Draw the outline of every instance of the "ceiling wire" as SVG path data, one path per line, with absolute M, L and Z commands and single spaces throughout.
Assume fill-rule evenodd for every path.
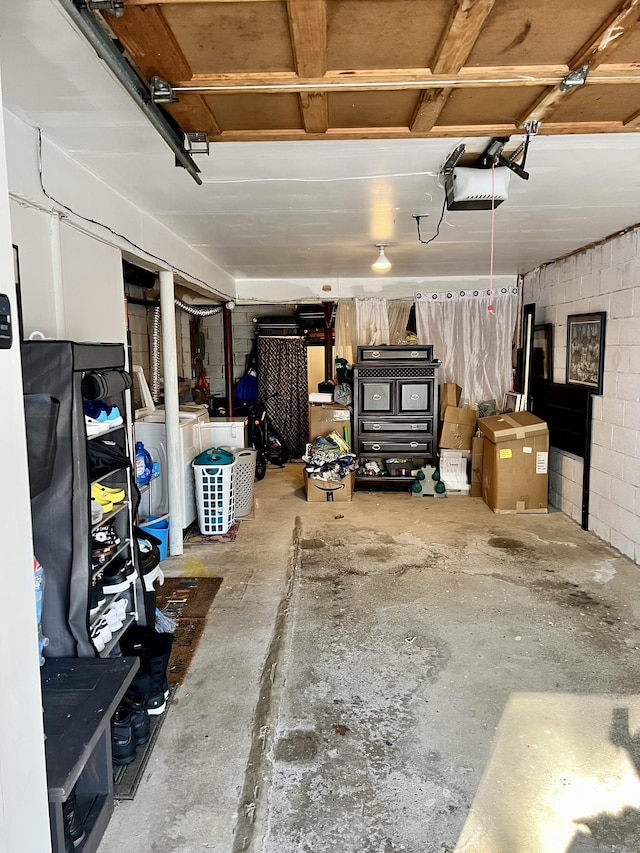
M 182 276 L 188 281 L 200 284 L 213 293 L 226 301 L 233 301 L 234 297 L 219 290 L 203 280 L 175 266 L 165 259 L 148 251 L 126 236 L 116 231 L 109 226 L 99 221 L 78 213 L 72 208 L 60 201 L 49 193 L 44 185 L 42 150 L 42 128 L 37 127 L 37 154 L 39 181 L 42 194 L 54 204 L 81 220 L 101 228 L 140 252 L 146 257 L 157 261 L 167 269 Z M 22 202 L 28 204 L 27 199 Z

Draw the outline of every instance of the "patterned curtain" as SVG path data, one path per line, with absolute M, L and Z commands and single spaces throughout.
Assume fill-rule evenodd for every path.
M 307 348 L 305 340 L 300 337 L 280 337 L 258 336 L 258 378 L 260 398 L 265 401 L 268 415 L 274 425 L 285 441 L 292 457 L 301 457 L 304 452 L 309 435 L 308 412 L 308 391 Z

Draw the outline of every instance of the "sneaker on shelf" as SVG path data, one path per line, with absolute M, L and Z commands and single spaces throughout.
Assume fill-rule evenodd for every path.
M 90 634 L 91 640 L 98 653 L 102 652 L 106 646 L 106 645 L 112 638 L 112 633 L 108 626 L 107 621 L 100 617 L 95 624 L 91 626 Z
M 124 623 L 127 615 L 128 603 L 126 599 L 118 599 L 112 603 L 111 607 L 115 612 L 120 621 Z
M 104 513 L 103 507 L 92 496 L 91 501 L 91 522 L 93 526 L 98 523 L 102 520 Z
M 99 400 L 87 401 L 84 404 L 84 412 L 86 417 L 90 417 L 99 423 L 105 424 L 107 429 L 111 429 L 123 424 L 123 419 L 117 406 L 105 403 Z
M 94 493 L 94 487 L 92 486 L 91 494 L 91 498 L 100 505 L 104 514 L 113 511 L 113 502 L 97 490 Z
M 106 412 L 106 420 L 110 428 L 114 428 L 123 424 L 123 419 L 117 406 L 115 405 L 106 405 L 105 414 Z
M 106 598 L 104 594 L 102 583 L 102 571 L 98 571 L 92 578 L 90 602 L 90 616 L 94 616 L 99 611 L 100 607 L 106 603 Z
M 108 522 L 92 530 L 92 544 L 95 548 L 99 548 L 107 546 L 116 546 L 120 544 L 121 540 L 116 531 L 112 523 Z
M 123 489 L 120 487 L 115 488 L 107 486 L 101 483 L 99 485 L 102 492 L 111 498 L 114 503 L 120 502 L 118 500 L 114 500 L 114 495 L 119 495 L 123 493 Z
M 84 827 L 76 810 L 76 793 L 72 791 L 67 800 L 63 805 L 63 815 L 65 823 L 65 832 L 70 838 L 74 848 L 81 845 L 85 838 L 85 834 Z
M 117 552 L 117 545 L 109 545 L 107 546 L 102 546 L 97 548 L 93 548 L 92 553 L 92 566 L 95 568 L 105 565 Z
M 123 624 L 116 611 L 113 607 L 109 607 L 102 615 L 106 622 L 112 634 L 114 634 L 122 628 Z
M 118 560 L 106 567 L 103 573 L 103 590 L 105 594 L 113 594 L 121 592 L 127 589 L 135 578 L 136 573 L 135 568 L 129 559 L 124 559 Z
M 111 509 L 113 504 L 120 503 L 125 500 L 125 491 L 122 489 L 114 489 L 107 491 L 106 488 L 99 483 L 96 483 L 91 486 L 91 495 L 98 503 L 102 505 L 104 511 L 110 511 L 106 509 L 106 505 L 110 505 Z
M 99 421 L 85 414 L 85 427 L 87 435 L 90 436 L 98 435 L 106 432 L 110 429 L 109 424 L 105 421 Z
M 126 765 L 131 763 L 135 760 L 136 752 L 136 745 L 133 730 L 130 710 L 119 705 L 111 720 L 112 750 L 112 763 L 117 766 Z

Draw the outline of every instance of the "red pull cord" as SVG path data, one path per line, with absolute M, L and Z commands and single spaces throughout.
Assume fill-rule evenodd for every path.
M 494 257 L 494 244 L 495 222 L 495 163 L 493 163 L 491 167 L 491 195 L 492 199 L 491 214 L 491 227 L 490 250 L 490 279 L 489 283 L 490 297 L 490 303 L 487 310 L 492 314 L 495 314 L 493 302 L 493 279 Z

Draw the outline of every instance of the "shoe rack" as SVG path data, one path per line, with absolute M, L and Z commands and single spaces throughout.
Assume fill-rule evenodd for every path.
M 84 412 L 83 381 L 90 375 L 125 369 L 125 347 L 120 344 L 79 343 L 68 341 L 23 341 L 23 381 L 25 393 L 46 393 L 59 400 L 56 456 L 51 484 L 47 490 L 32 500 L 34 551 L 44 570 L 44 589 L 41 632 L 49 640 L 44 657 L 108 657 L 128 627 L 139 618 L 138 602 L 143 600 L 143 587 L 138 573 L 133 526 L 138 493 L 132 459 L 129 390 L 119 391 L 104 401 L 118 406 L 124 422 L 97 434 L 87 435 Z M 125 492 L 123 497 L 108 510 L 100 521 L 91 521 L 91 488 L 100 486 Z M 98 562 L 93 552 L 92 536 L 99 526 L 111 523 L 119 541 L 118 545 Z M 96 602 L 96 584 L 118 566 L 128 563 L 127 579 L 116 581 Z M 101 442 L 109 443 L 116 461 L 96 470 L 94 456 Z M 92 637 L 103 622 L 106 626 L 95 645 Z M 144 624 L 144 608 L 141 603 L 141 620 Z

